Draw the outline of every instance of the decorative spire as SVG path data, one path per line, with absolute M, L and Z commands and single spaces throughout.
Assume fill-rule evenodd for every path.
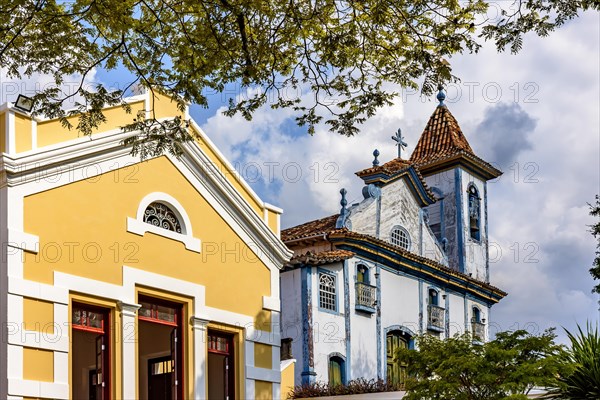
M 343 188 L 340 190 L 341 198 L 340 204 L 342 207 L 340 213 L 344 215 L 347 210 L 346 211 L 347 201 L 346 196 L 347 192 L 345 188 Z
M 407 142 L 404 142 L 404 137 L 402 136 L 401 129 L 399 128 L 394 136 L 390 137 L 396 142 L 396 146 L 398 147 L 398 158 L 401 158 L 401 153 L 403 148 L 407 146 Z
M 445 106 L 444 101 L 446 97 L 445 93 L 444 92 L 444 88 L 442 84 L 440 83 L 438 86 L 438 91 L 437 98 L 439 102 L 438 107 L 442 107 Z
M 346 227 L 346 221 L 348 214 L 348 210 L 346 207 L 348 202 L 347 201 L 346 196 L 347 192 L 345 188 L 340 189 L 341 198 L 340 203 L 341 207 L 340 214 L 336 221 L 336 229 L 340 229 Z
M 380 153 L 376 148 L 373 152 L 374 159 L 372 163 L 373 167 L 375 167 L 379 165 L 379 162 L 378 157 L 380 154 Z

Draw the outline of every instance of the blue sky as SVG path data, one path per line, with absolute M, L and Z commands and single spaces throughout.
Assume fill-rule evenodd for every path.
M 538 332 L 549 327 L 574 328 L 575 324 L 598 320 L 598 296 L 591 294 L 593 283 L 588 271 L 594 257 L 595 243 L 587 227 L 596 222 L 589 214 L 589 206 L 600 189 L 600 15 L 591 11 L 546 38 L 526 37 L 523 50 L 519 55 L 499 54 L 487 45 L 479 54 L 458 56 L 451 60 L 455 72 L 463 81 L 447 87 L 447 103 L 477 155 L 501 167 L 505 174 L 489 186 L 489 220 L 492 262 L 491 283 L 509 292 L 509 296 L 492 309 L 491 322 L 497 330 L 524 328 Z M 370 165 L 375 147 L 381 152 L 380 160 L 384 162 L 396 157 L 396 149 L 390 136 L 401 127 L 411 152 L 437 103 L 434 98 L 423 98 L 411 91 L 404 91 L 393 106 L 382 109 L 362 127 L 360 134 L 352 138 L 340 137 L 320 125 L 314 137 L 294 125 L 293 111 L 261 108 L 250 122 L 238 116 L 231 118 L 222 115 L 229 96 L 244 94 L 233 85 L 223 94 L 211 94 L 209 108 L 192 107 L 191 115 L 237 168 L 264 200 L 284 208 L 283 227 L 336 213 L 339 208 L 339 189 L 347 188 L 350 203 L 361 200 L 362 182 L 353 173 Z M 0 76 L 2 102 L 45 83 L 43 78 L 26 82 L 12 82 Z M 97 71 L 90 79 L 118 86 L 129 79 L 124 71 Z

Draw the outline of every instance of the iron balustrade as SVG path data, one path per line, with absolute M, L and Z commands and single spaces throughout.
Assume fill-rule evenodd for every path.
M 473 339 L 480 342 L 483 342 L 485 337 L 485 324 L 481 322 L 473 321 L 472 322 L 472 331 Z
M 443 331 L 445 327 L 445 308 L 434 305 L 428 305 L 428 321 L 427 325 L 428 329 Z
M 356 286 L 356 308 L 363 311 L 374 312 L 376 304 L 376 287 L 362 282 L 357 282 L 355 288 Z

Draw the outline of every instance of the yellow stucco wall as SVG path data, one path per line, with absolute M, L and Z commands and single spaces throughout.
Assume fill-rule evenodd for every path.
M 29 348 L 23 348 L 23 379 L 46 382 L 54 382 L 54 355 L 53 351 Z
M 59 120 L 55 119 L 39 122 L 37 126 L 37 143 L 38 147 L 42 147 L 63 142 L 81 137 L 81 133 L 76 128 L 78 124 L 78 117 L 74 116 L 67 119 L 73 126 L 72 130 L 65 129 Z M 106 122 L 101 124 L 98 129 L 98 132 L 104 132 L 117 129 L 125 125 L 132 123 L 138 112 L 144 109 L 144 101 L 138 101 L 130 104 L 132 113 L 128 113 L 120 106 L 108 108 L 103 111 L 106 118 Z
M 19 114 L 15 112 L 15 130 L 16 152 L 22 152 L 27 151 L 32 149 L 32 120 L 29 118 Z
M 54 270 L 115 284 L 122 284 L 122 266 L 124 265 L 204 285 L 206 289 L 206 305 L 212 307 L 252 316 L 263 330 L 270 321 L 270 312 L 262 310 L 262 296 L 270 296 L 270 271 L 214 209 L 191 185 L 165 156 L 129 167 L 129 171 L 118 170 L 84 181 L 77 182 L 27 197 L 24 201 L 25 231 L 40 237 L 40 249 L 38 254 L 26 253 L 24 265 L 24 279 L 53 284 Z M 148 233 L 143 237 L 127 232 L 127 217 L 135 218 L 139 202 L 150 192 L 164 192 L 178 200 L 190 217 L 194 236 L 202 240 L 202 253 L 186 250 L 181 242 Z
M 294 386 L 295 362 L 291 362 L 281 373 L 281 399 L 284 400 L 288 399 L 288 394 L 293 390 Z
M 278 233 L 279 222 L 278 224 L 279 215 L 275 212 L 270 210 L 268 212 L 268 225 L 272 231 L 276 234 Z
M 272 389 L 272 383 L 270 382 L 256 380 L 255 383 L 255 400 L 273 400 Z
M 26 330 L 45 332 L 45 334 L 54 334 L 54 307 L 53 303 L 30 298 L 23 298 L 23 318 Z
M 155 118 L 158 119 L 179 116 L 183 116 L 184 113 L 178 109 L 176 102 L 169 97 L 164 95 L 157 92 L 149 92 L 151 107 L 150 111 L 151 113 L 151 118 Z
M 254 343 L 254 358 L 255 366 L 261 368 L 272 369 L 272 346 L 259 343 Z

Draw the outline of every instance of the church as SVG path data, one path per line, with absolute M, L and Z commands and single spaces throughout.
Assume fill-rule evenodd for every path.
M 475 342 L 488 341 L 490 308 L 507 294 L 490 283 L 487 182 L 501 175 L 501 171 L 476 155 L 455 118 L 444 103 L 445 95 L 440 86 L 439 101 L 410 157 L 402 158 L 403 139 L 400 130 L 394 138 L 398 146 L 398 157 L 382 164 L 375 149 L 372 165 L 355 173 L 364 183 L 361 202 L 347 205 L 345 188 L 340 190 L 340 213 L 283 230 L 280 237 L 295 254 L 281 271 L 281 337 L 286 349 L 296 359 L 295 384 L 327 382 L 333 385 L 343 384 L 355 378 L 379 379 L 399 385 L 405 379 L 405 368 L 394 361 L 395 350 L 400 347 L 414 348 L 416 335 L 427 334 L 443 338 L 470 331 Z
M 292 378 L 293 362 L 280 362 L 280 268 L 293 254 L 279 239 L 281 209 L 262 201 L 242 179 L 205 134 L 191 119 L 189 128 L 197 139 L 183 144 L 180 158 L 169 154 L 140 161 L 122 141 L 131 135 L 119 129 L 140 113 L 162 120 L 189 116 L 164 96 L 147 93 L 125 99 L 131 109 L 131 116 L 121 106 L 105 109 L 106 122 L 90 137 L 79 137 L 75 129 L 67 131 L 57 119 L 34 118 L 16 103 L 0 106 L 0 239 L 2 254 L 0 273 L 0 324 L 3 330 L 0 345 L 0 399 L 148 399 L 152 400 L 203 399 L 279 399 L 286 394 Z

